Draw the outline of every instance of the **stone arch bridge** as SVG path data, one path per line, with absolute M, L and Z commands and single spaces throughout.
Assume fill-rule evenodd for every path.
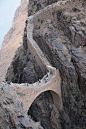
M 26 110 L 27 112 L 28 110 L 35 99 L 42 93 L 46 91 L 50 91 L 53 97 L 54 104 L 56 105 L 59 110 L 62 109 L 62 105 L 61 90 L 61 80 L 59 72 L 59 70 L 51 66 L 51 65 L 44 55 L 43 53 L 37 44 L 33 39 L 33 31 L 34 25 L 37 25 L 37 18 L 40 18 L 41 16 L 42 14 L 42 16 L 45 20 L 45 21 L 50 18 L 51 13 L 54 7 L 56 10 L 60 5 L 61 3 L 61 5 L 66 4 L 66 1 L 61 1 L 59 2 L 58 2 L 52 5 L 50 5 L 44 9 L 40 11 L 32 16 L 31 15 L 28 19 L 27 32 L 27 38 L 28 48 L 31 53 L 32 58 L 34 58 L 34 56 L 37 62 L 40 66 L 42 70 L 43 73 L 48 70 L 49 72 L 48 80 L 45 84 L 45 79 L 46 75 L 41 79 L 41 83 L 37 82 L 33 84 L 29 84 L 27 85 L 26 83 L 18 84 L 14 84 L 12 85 L 13 89 L 17 92 L 18 97 L 20 97 L 22 99 L 24 107 Z M 46 15 L 43 15 L 43 10 L 45 14 L 46 12 Z M 46 16 L 47 14 L 47 18 Z
M 42 93 L 46 91 L 50 91 L 52 95 L 54 103 L 58 109 L 61 109 L 62 107 L 61 91 L 60 85 L 61 79 L 60 81 L 59 71 L 52 67 L 48 66 L 46 67 L 49 69 L 49 73 L 48 80 L 45 84 L 45 78 L 46 74 L 41 80 L 41 83 L 37 82 L 33 84 L 28 84 L 27 86 L 26 82 L 24 85 L 24 83 L 20 84 L 13 84 L 12 86 L 13 88 L 16 92 L 19 98 L 22 99 L 24 108 L 27 112 L 28 110 L 29 109 L 31 105 L 38 96 Z

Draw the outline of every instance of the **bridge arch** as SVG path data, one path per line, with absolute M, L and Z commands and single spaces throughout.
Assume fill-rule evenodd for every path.
M 58 94 L 59 93 L 57 93 L 53 90 L 45 90 L 41 92 L 40 91 L 37 95 L 36 93 L 36 97 L 35 95 L 33 99 L 32 98 L 30 104 L 29 102 L 28 110 L 29 110 L 32 104 L 37 98 L 39 96 L 43 93 L 47 91 L 50 91 L 51 95 L 52 95 L 53 101 L 57 108 L 58 109 L 60 110 L 62 108 L 61 99 Z
M 46 91 L 50 91 L 52 95 L 54 103 L 59 110 L 62 109 L 62 105 L 61 90 L 61 79 L 59 73 L 59 71 L 53 68 L 52 67 L 53 71 L 53 75 L 54 76 L 48 75 L 51 76 L 50 79 L 51 80 L 47 80 L 49 81 L 45 83 L 44 80 L 45 76 L 41 81 L 41 85 L 39 85 L 39 82 L 37 82 L 28 86 L 26 84 L 16 85 L 16 86 L 14 85 L 13 87 L 15 91 L 17 91 L 19 97 L 19 93 L 20 95 L 21 100 L 22 98 L 23 104 L 23 105 L 26 111 L 28 111 L 31 105 L 36 98 L 42 93 Z

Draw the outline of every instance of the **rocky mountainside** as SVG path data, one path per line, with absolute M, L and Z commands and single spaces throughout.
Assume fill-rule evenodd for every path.
M 59 69 L 62 81 L 61 87 L 62 87 L 63 108 L 63 109 L 60 113 L 62 129 L 70 128 L 77 129 L 77 128 L 82 129 L 86 128 L 86 120 L 85 122 L 86 114 L 86 32 L 85 34 L 86 28 L 86 13 L 85 7 L 86 3 L 82 1 L 71 1 L 66 5 L 62 6 L 56 10 L 57 9 L 53 9 L 50 19 L 46 20 L 46 16 L 42 16 L 37 19 L 35 19 L 39 22 L 37 24 L 35 20 L 34 34 L 33 37 L 36 42 L 42 50 L 45 55 L 49 61 L 50 61 L 53 66 Z
M 49 18 L 46 22 L 46 16 L 42 16 L 41 18 L 36 18 L 35 23 L 34 29 L 33 36 L 34 39 L 49 61 L 56 69 L 59 69 L 61 78 L 61 89 L 62 95 L 63 109 L 59 111 L 54 104 L 51 93 L 49 91 L 45 92 L 38 96 L 34 102 L 32 104 L 29 110 L 28 111 L 28 115 L 31 115 L 32 119 L 37 122 L 40 122 L 43 128 L 46 129 L 85 129 L 86 127 L 86 4 L 84 0 L 80 1 L 76 0 L 78 1 L 71 1 L 67 2 L 67 5 L 62 5 L 57 9 L 53 9 L 50 19 Z M 5 40 L 3 44 L 1 53 L 3 53 L 3 58 L 1 57 L 2 62 L 0 63 L 1 79 L 4 79 L 6 73 L 6 80 L 9 84 L 12 80 L 12 82 L 17 83 L 23 83 L 27 82 L 29 83 L 33 83 L 42 78 L 43 74 L 41 69 L 39 65 L 34 58 L 35 57 L 32 58 L 30 51 L 29 53 L 29 48 L 27 48 L 27 31 L 25 26 L 23 37 L 23 41 L 21 47 L 19 47 L 20 45 L 20 40 L 17 36 L 10 41 L 14 33 L 11 35 L 9 30 L 10 37 Z M 28 12 L 28 16 L 35 14 L 38 11 L 55 2 L 57 2 L 57 0 L 31 0 L 29 1 Z M 21 127 L 21 121 L 22 123 L 21 119 L 19 124 L 20 128 L 28 128 L 26 127 Z M 17 49 L 16 54 L 14 54 L 15 52 L 12 48 Z M 17 121 L 22 117 L 17 116 Z M 16 26 L 17 24 L 16 19 L 14 17 L 14 22 L 16 22 Z M 11 45 L 12 41 L 14 42 L 15 40 L 15 44 Z M 22 28 L 22 34 L 23 32 L 24 25 Z M 25 4 L 25 10 L 26 12 L 26 5 L 28 4 Z M 17 111 L 14 113 L 16 116 L 17 112 Z M 22 4 L 24 4 L 24 1 L 22 1 Z M 12 51 L 13 55 L 10 55 Z M 15 103 L 13 107 L 15 107 L 16 103 Z M 20 27 L 21 25 L 22 24 L 18 24 Z M 27 25 L 27 20 L 26 22 L 26 27 Z M 10 109 L 6 109 L 6 111 L 9 110 Z M 25 120 L 27 118 L 24 118 L 24 122 Z M 4 123 L 1 120 L 2 124 Z M 10 51 L 9 53 L 9 49 L 10 47 Z M 7 99 L 6 97 L 6 101 L 8 101 Z M 7 67 L 10 66 L 9 68 Z M 14 128 L 14 123 L 13 126 Z
M 5 75 L 7 71 L 8 67 L 9 67 L 12 60 L 18 47 L 21 46 L 22 42 L 23 33 L 25 25 L 25 22 L 27 18 L 27 14 L 28 0 L 22 0 L 21 3 L 21 4 L 17 10 L 16 10 L 12 25 L 9 31 L 6 35 L 4 39 L 0 53 L 0 82 L 3 83 L 1 82 L 5 79 Z
M 21 4 L 17 10 L 16 10 L 12 25 L 12 26 L 9 31 L 6 35 L 4 39 L 0 53 L 0 129 L 33 129 L 43 129 L 38 122 L 36 123 L 32 120 L 30 116 L 28 116 L 26 111 L 23 108 L 23 104 L 21 100 L 19 99 L 17 95 L 9 84 L 8 86 L 7 84 L 2 86 L 2 82 L 5 78 L 6 73 L 9 66 L 12 61 L 12 60 L 15 55 L 15 53 L 19 47 L 23 44 L 23 39 L 22 41 L 24 29 L 25 25 L 26 26 L 25 22 L 27 18 L 27 14 L 28 0 L 21 0 Z M 22 54 L 21 55 L 22 57 Z
M 43 129 L 40 125 L 40 123 L 36 123 L 32 120 L 30 116 L 28 116 L 26 111 L 24 110 L 22 101 L 20 99 L 19 100 L 17 95 L 14 91 L 10 85 L 6 85 L 4 86 L 0 86 L 0 129 Z

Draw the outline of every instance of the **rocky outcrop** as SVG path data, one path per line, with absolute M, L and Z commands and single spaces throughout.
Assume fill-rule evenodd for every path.
M 15 129 L 34 129 L 32 128 L 37 129 L 43 129 L 40 125 L 40 123 L 36 123 L 32 120 L 31 120 L 30 116 L 28 117 L 27 113 L 23 108 L 23 104 L 21 100 L 17 98 L 17 96 L 13 89 L 8 85 L 7 84 L 3 86 L 0 85 L 0 128 L 7 129 L 11 128 L 13 129 L 17 128 Z
M 58 1 L 59 0 L 29 0 L 29 4 L 28 15 L 29 16 L 33 15 L 34 13 L 42 9 L 48 5 L 49 5 Z
M 83 12 L 84 8 L 79 8 L 80 10 L 77 14 L 76 12 L 72 10 L 66 14 L 66 12 L 61 13 L 58 19 L 60 23 L 60 24 L 59 28 L 64 31 L 65 35 L 67 35 L 70 39 L 70 40 L 75 47 L 84 46 L 86 45 L 85 38 L 86 40 L 85 27 L 86 27 L 84 23 L 82 26 L 82 18 L 86 17 L 85 16 L 84 11 Z M 84 20 L 83 22 L 85 23 L 86 21 Z M 57 14 L 58 16 L 59 11 Z M 76 18 L 76 19 L 73 18 L 77 17 Z M 65 18 L 65 22 L 64 20 Z
M 85 122 L 86 115 L 86 111 L 85 111 L 86 109 L 85 104 L 86 106 L 85 96 L 83 96 L 82 92 L 76 87 L 72 88 L 72 90 L 69 90 L 63 82 L 62 83 L 61 87 L 62 86 L 63 106 L 63 110 L 60 111 L 60 116 L 62 129 L 70 128 L 73 129 L 79 128 L 80 129 L 85 129 L 86 127 L 86 120 Z

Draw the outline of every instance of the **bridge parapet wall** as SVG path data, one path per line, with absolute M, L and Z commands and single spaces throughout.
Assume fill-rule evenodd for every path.
M 45 73 L 47 69 L 46 65 L 49 65 L 50 67 L 50 64 L 46 58 L 41 50 L 33 39 L 33 27 L 34 29 L 33 20 L 33 16 L 31 16 L 31 18 L 30 16 L 28 20 L 27 33 L 27 39 L 29 51 L 31 52 L 33 58 L 35 58 L 37 62 L 40 66 L 42 70 L 43 73 Z
M 39 11 L 35 14 L 31 16 L 28 18 L 27 33 L 27 38 L 29 51 L 33 54 L 32 55 L 37 61 L 41 68 L 43 73 L 45 73 L 44 70 L 45 72 L 47 68 L 46 67 L 47 65 L 51 66 L 51 65 L 44 55 L 42 51 L 40 49 L 37 44 L 33 39 L 33 32 L 34 26 L 40 26 L 41 23 L 37 21 L 39 20 L 37 19 L 43 20 L 43 25 L 45 22 L 49 22 L 47 21 L 51 22 L 53 21 L 56 25 L 57 23 L 57 18 L 56 14 L 54 17 L 52 14 L 53 13 L 60 9 L 62 5 L 62 8 L 64 8 L 63 4 L 64 5 L 70 2 L 70 0 L 66 0 L 68 1 L 61 1 L 54 3 L 51 5 L 50 5 Z

